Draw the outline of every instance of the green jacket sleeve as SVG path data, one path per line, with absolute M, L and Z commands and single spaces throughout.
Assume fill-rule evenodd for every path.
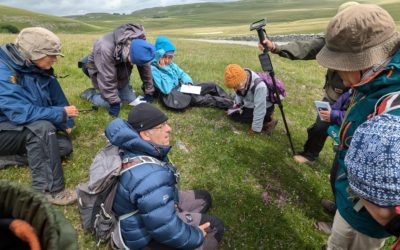
M 292 42 L 282 45 L 277 45 L 275 49 L 272 52 L 282 57 L 288 58 L 292 60 L 311 60 L 316 58 L 316 56 L 325 44 L 325 39 L 322 37 L 316 38 L 311 40 L 299 41 Z

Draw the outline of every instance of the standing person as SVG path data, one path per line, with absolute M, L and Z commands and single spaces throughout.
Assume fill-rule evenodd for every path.
M 34 189 L 45 193 L 51 203 L 61 205 L 70 204 L 76 200 L 76 195 L 74 191 L 65 189 L 64 180 L 60 157 L 68 156 L 72 151 L 72 143 L 68 136 L 72 131 L 74 124 L 72 117 L 79 115 L 76 107 L 69 104 L 60 85 L 55 76 L 52 66 L 57 60 L 57 56 L 61 56 L 61 43 L 58 37 L 49 30 L 37 27 L 23 29 L 19 34 L 15 42 L 2 45 L 0 49 L 0 137 L 2 142 L 0 146 L 0 165 L 10 164 L 15 159 L 22 159 L 13 164 L 20 164 L 27 161 L 32 173 L 32 185 Z
M 318 54 L 316 58 L 318 63 L 327 68 L 337 71 L 346 86 L 353 88 L 355 92 L 349 110 L 342 124 L 339 136 L 340 140 L 339 150 L 336 154 L 332 173 L 337 210 L 334 220 L 331 234 L 328 240 L 327 249 L 379 249 L 384 243 L 389 234 L 382 225 L 375 220 L 364 206 L 363 202 L 356 196 L 349 185 L 348 170 L 348 163 L 345 159 L 352 142 L 354 131 L 371 116 L 375 114 L 375 105 L 379 104 L 379 100 L 393 92 L 400 91 L 400 75 L 399 71 L 400 65 L 400 35 L 396 30 L 396 25 L 389 13 L 377 5 L 367 4 L 363 4 L 356 6 L 352 6 L 344 10 L 331 19 L 326 30 L 325 45 Z M 362 145 L 362 150 L 368 152 L 373 151 L 375 146 Z M 380 164 L 384 164 L 384 159 L 377 159 Z M 400 115 L 391 110 L 389 114 Z
M 368 212 L 388 233 L 397 237 L 396 247 L 392 247 L 392 249 L 400 249 L 400 243 L 399 239 L 400 233 L 400 226 L 399 222 L 400 216 L 400 158 L 398 157 L 400 153 L 400 116 L 399 107 L 398 105 L 395 115 L 389 113 L 379 115 L 368 121 L 360 125 L 355 132 L 348 152 L 345 158 L 345 163 L 348 169 L 349 184 L 352 191 L 358 195 L 362 204 Z M 386 178 L 378 178 L 383 175 Z
M 291 42 L 283 45 L 279 45 L 269 40 L 268 38 L 264 40 L 263 44 L 265 44 L 271 52 L 285 58 L 292 60 L 313 60 L 325 44 L 325 38 L 323 37 L 318 38 L 305 41 L 301 41 Z M 303 147 L 303 150 L 292 158 L 297 162 L 303 164 L 311 164 L 315 162 L 323 148 L 328 135 L 326 132 L 329 126 L 329 123 L 323 122 L 317 115 L 315 122 L 309 127 L 307 129 L 308 138 Z M 325 76 L 324 93 L 323 101 L 327 101 L 332 106 L 340 96 L 349 89 L 344 85 L 342 80 L 336 71 L 328 69 Z M 356 2 L 347 2 L 339 6 L 338 13 L 351 6 L 360 4 Z
M 168 117 L 158 109 L 147 103 L 142 103 L 133 108 L 130 112 L 127 121 L 119 118 L 111 122 L 106 129 L 106 136 L 112 144 L 120 147 L 123 164 L 113 206 L 113 210 L 118 217 L 127 217 L 119 222 L 122 240 L 121 245 L 130 249 L 216 249 L 218 242 L 222 239 L 224 228 L 222 221 L 215 217 L 206 214 L 211 205 L 211 195 L 205 190 L 182 191 L 178 189 L 179 174 L 175 166 L 169 162 L 168 155 L 171 148 L 170 143 L 170 134 L 172 129 L 167 122 Z M 142 158 L 147 158 L 146 162 L 136 167 L 137 162 L 143 162 Z
M 243 69 L 239 64 L 230 64 L 225 68 L 224 75 L 224 81 L 226 86 L 235 90 L 236 94 L 234 106 L 227 112 L 230 118 L 238 122 L 247 123 L 251 123 L 250 132 L 261 133 L 263 130 L 270 134 L 276 126 L 278 121 L 272 118 L 274 111 L 274 104 L 266 99 L 269 95 L 266 83 L 254 72 L 249 69 Z
M 177 94 L 173 89 L 177 89 L 182 85 L 189 85 L 200 86 L 201 90 L 200 94 L 191 94 L 179 93 L 178 96 L 185 95 L 190 96 L 188 106 L 202 106 L 215 107 L 223 109 L 227 109 L 233 105 L 233 100 L 224 90 L 213 82 L 193 82 L 192 78 L 175 63 L 173 61 L 176 48 L 168 38 L 164 36 L 160 36 L 156 40 L 155 46 L 156 50 L 156 55 L 151 65 L 154 83 L 156 88 L 161 92 L 164 97 L 161 99 L 168 108 L 169 104 L 164 100 L 168 100 L 168 96 Z
M 80 95 L 81 98 L 89 100 L 98 106 L 107 108 L 111 116 L 116 117 L 119 115 L 120 109 L 122 103 L 129 103 L 135 100 L 136 97 L 132 89 L 130 82 L 130 76 L 132 72 L 133 65 L 136 65 L 143 84 L 142 88 L 145 93 L 145 101 L 151 102 L 153 98 L 154 89 L 151 71 L 149 63 L 154 57 L 154 46 L 147 42 L 143 26 L 135 24 L 124 24 L 117 28 L 112 32 L 108 33 L 100 39 L 95 42 L 92 51 L 88 57 L 84 67 L 91 79 L 93 87 L 86 90 Z

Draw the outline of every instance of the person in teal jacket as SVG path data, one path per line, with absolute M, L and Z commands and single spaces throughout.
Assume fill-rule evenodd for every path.
M 316 59 L 321 66 L 338 71 L 345 85 L 353 88 L 355 92 L 346 116 L 342 124 L 339 136 L 340 140 L 339 150 L 336 155 L 333 167 L 332 178 L 337 206 L 338 210 L 335 215 L 331 234 L 328 240 L 327 249 L 378 249 L 383 246 L 385 239 L 390 235 L 383 225 L 377 222 L 366 209 L 365 205 L 349 184 L 347 164 L 344 160 L 349 149 L 353 146 L 352 142 L 353 134 L 358 127 L 374 115 L 376 106 L 381 98 L 393 92 L 400 91 L 400 35 L 396 30 L 396 24 L 387 11 L 376 5 L 370 4 L 363 4 L 352 6 L 333 17 L 327 27 L 325 40 L 326 44 L 318 54 Z M 370 155 L 374 153 L 373 148 L 364 144 L 363 150 L 368 151 L 372 149 Z M 394 110 L 388 113 L 400 116 L 399 110 Z
M 233 100 L 223 89 L 213 82 L 193 82 L 192 78 L 176 64 L 173 61 L 173 59 L 176 49 L 170 40 L 166 36 L 161 36 L 156 39 L 155 47 L 156 49 L 156 54 L 154 59 L 151 64 L 153 79 L 155 87 L 163 96 L 173 95 L 174 90 L 178 90 L 182 84 L 188 84 L 202 87 L 199 95 L 195 94 L 184 94 L 190 96 L 190 106 L 203 106 L 214 107 L 223 109 L 227 109 L 233 105 Z M 183 93 L 178 94 L 182 95 Z

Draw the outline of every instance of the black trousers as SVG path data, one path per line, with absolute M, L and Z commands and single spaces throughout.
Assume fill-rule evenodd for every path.
M 316 121 L 308 128 L 307 129 L 308 137 L 303 147 L 303 151 L 300 154 L 305 157 L 309 160 L 314 161 L 319 155 L 323 148 L 328 135 L 327 130 L 330 124 L 331 123 L 325 122 L 320 120 L 319 116 L 317 115 Z
M 214 107 L 223 109 L 227 109 L 233 106 L 233 98 L 228 95 L 223 89 L 213 82 L 197 82 L 192 85 L 201 86 L 201 91 L 200 95 L 190 94 L 191 98 L 191 106 L 201 106 Z
M 0 164 L 7 164 L 11 163 L 10 158 L 26 159 L 31 170 L 32 176 L 32 185 L 34 189 L 42 192 L 46 191 L 51 192 L 55 192 L 64 189 L 64 181 L 61 163 L 61 157 L 69 155 L 72 151 L 72 144 L 68 136 L 57 131 L 53 124 L 47 121 L 40 120 L 25 126 L 13 126 L 11 125 L 6 128 L 2 127 L 0 130 L 0 137 L 2 142 L 0 145 Z M 18 164 L 23 163 L 18 161 L 14 164 Z
M 254 109 L 244 107 L 241 113 L 237 112 L 233 113 L 230 115 L 228 116 L 232 119 L 237 122 L 251 124 L 253 120 L 253 115 Z M 271 106 L 267 108 L 263 123 L 264 123 L 264 125 L 272 120 L 272 116 L 275 108 L 273 104 L 272 106 Z

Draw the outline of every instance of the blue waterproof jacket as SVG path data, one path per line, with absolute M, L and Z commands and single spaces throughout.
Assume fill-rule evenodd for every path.
M 74 124 L 72 119 L 67 117 L 64 107 L 69 105 L 60 85 L 53 73 L 52 69 L 47 71 L 39 69 L 33 64 L 22 56 L 13 44 L 5 44 L 0 47 L 0 122 L 8 121 L 15 125 L 24 125 L 39 120 L 46 120 L 50 122 L 59 129 L 72 128 Z
M 153 80 L 155 87 L 163 93 L 168 95 L 172 90 L 174 88 L 181 82 L 183 84 L 193 83 L 192 78 L 186 73 L 176 64 L 174 62 L 170 62 L 168 65 L 161 67 L 158 64 L 159 59 L 163 57 L 166 52 L 162 48 L 156 51 L 155 57 L 152 62 L 151 65 Z
M 178 202 L 178 190 L 176 187 L 177 181 L 176 168 L 169 164 L 163 165 L 155 163 L 146 163 L 132 168 L 123 173 L 120 178 L 113 206 L 113 210 L 117 216 L 120 216 L 138 210 L 137 213 L 121 221 L 121 234 L 124 241 L 125 245 L 131 249 L 140 249 L 146 246 L 152 239 L 169 246 L 182 249 L 194 249 L 200 246 L 203 241 L 203 235 L 199 228 L 186 224 L 178 217 L 175 206 Z M 138 156 L 150 156 L 167 163 L 167 155 L 171 147 L 167 146 L 155 145 L 142 139 L 136 131 L 131 127 L 127 121 L 117 118 L 108 125 L 105 132 L 106 136 L 112 144 L 117 146 L 123 150 L 122 159 Z

